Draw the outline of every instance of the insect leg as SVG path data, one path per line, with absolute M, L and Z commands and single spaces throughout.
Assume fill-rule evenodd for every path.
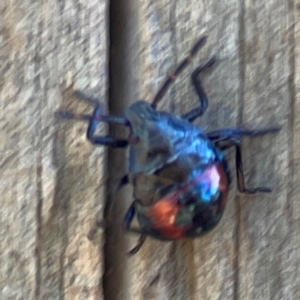
M 86 121 L 90 121 L 93 115 L 77 114 L 75 113 L 70 111 L 58 110 L 60 111 L 56 112 L 56 116 L 61 118 L 79 120 Z M 75 97 L 88 103 L 93 105 L 95 107 L 100 106 L 101 104 L 100 100 L 96 97 L 90 95 L 82 91 L 76 90 L 74 93 Z M 101 119 L 98 120 L 100 121 L 110 123 L 120 124 L 123 125 L 128 126 L 129 124 L 126 118 L 120 116 L 110 115 L 101 115 Z
M 120 180 L 117 185 L 115 191 L 116 192 L 118 192 L 121 188 L 129 183 L 129 178 L 128 174 L 125 174 Z
M 273 128 L 269 128 L 261 129 L 251 130 L 240 128 L 230 128 L 222 129 L 215 131 L 207 133 L 207 136 L 212 140 L 221 140 L 225 139 L 225 140 L 231 137 L 239 137 L 243 136 L 254 137 L 263 135 L 271 133 L 275 133 L 279 131 L 280 131 L 281 127 L 271 127 Z
M 176 78 L 186 67 L 191 61 L 192 59 L 196 54 L 205 44 L 207 40 L 207 36 L 205 36 L 200 38 L 196 44 L 194 45 L 189 54 L 177 67 L 173 74 L 170 75 L 165 81 L 161 87 L 156 94 L 152 102 L 151 106 L 155 109 L 158 103 L 163 97 L 166 93 L 172 83 Z
M 133 255 L 137 253 L 140 250 L 146 239 L 146 235 L 140 230 L 135 228 L 131 228 L 130 226 L 133 219 L 135 215 L 136 211 L 135 207 L 136 203 L 140 202 L 139 200 L 135 200 L 131 205 L 128 210 L 125 216 L 122 224 L 124 229 L 131 232 L 135 233 L 140 234 L 140 237 L 138 242 L 136 246 L 127 253 L 129 255 Z
M 81 121 L 87 121 L 89 122 L 93 116 L 88 114 L 78 114 L 70 111 L 64 110 L 60 110 L 55 113 L 56 117 L 65 119 Z M 128 122 L 124 117 L 111 115 L 102 115 L 99 119 L 98 121 L 109 123 L 118 124 L 126 126 L 128 126 L 129 123 Z
M 128 209 L 125 215 L 122 225 L 125 230 L 131 231 L 137 233 L 143 233 L 140 230 L 131 228 L 130 226 L 133 219 L 136 213 L 136 206 L 135 208 L 136 203 L 141 202 L 138 200 L 134 200 Z
M 102 117 L 102 107 L 99 105 L 97 105 L 90 120 L 89 125 L 87 131 L 87 138 L 91 143 L 96 144 L 107 146 L 118 147 L 118 148 L 125 147 L 129 144 L 127 140 L 120 139 L 116 139 L 116 138 L 109 135 L 105 136 L 99 136 L 95 135 L 95 132 L 100 121 Z
M 240 138 L 229 137 L 228 138 L 221 141 L 219 141 L 215 143 L 217 147 L 218 147 L 222 150 L 226 150 L 230 148 L 231 147 L 235 147 L 236 151 L 236 158 L 235 156 L 236 164 L 236 171 L 238 188 L 241 193 L 246 194 L 254 194 L 258 192 L 266 193 L 270 193 L 272 191 L 270 188 L 266 187 L 258 187 L 250 189 L 246 188 L 245 185 L 245 181 L 244 176 L 242 158 L 241 147 Z
M 102 114 L 103 110 L 101 105 L 97 104 L 94 110 L 92 115 L 78 114 L 68 111 L 60 111 L 56 112 L 56 116 L 67 119 L 81 120 L 90 122 L 87 131 L 87 138 L 91 143 L 99 145 L 109 146 L 121 148 L 119 147 L 126 147 L 128 144 L 128 140 L 118 139 L 109 135 L 105 136 L 99 136 L 95 135 L 95 130 L 96 132 L 97 127 L 100 122 L 115 123 L 127 126 L 129 122 L 125 118 L 111 115 L 105 116 Z
M 146 235 L 141 234 L 139 238 L 139 240 L 136 246 L 129 251 L 128 250 L 127 255 L 131 256 L 135 254 L 140 250 L 144 243 L 147 237 Z
M 186 119 L 191 122 L 192 122 L 197 118 L 201 116 L 206 110 L 208 106 L 208 99 L 206 94 L 201 84 L 201 82 L 199 78 L 198 77 L 201 72 L 208 68 L 212 66 L 217 62 L 217 58 L 216 57 L 212 57 L 205 65 L 201 65 L 196 69 L 194 71 L 191 76 L 192 82 L 200 101 L 200 106 L 183 115 L 182 118 Z

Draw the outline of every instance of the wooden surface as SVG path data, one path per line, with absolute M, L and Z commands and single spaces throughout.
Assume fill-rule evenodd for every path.
M 107 5 L 105 1 L 37 1 L 10 0 L 0 2 L 0 48 L 1 150 L 1 213 L 0 299 L 102 299 L 101 277 L 103 272 L 102 247 L 101 234 L 93 244 L 87 238 L 87 234 L 103 205 L 102 197 L 104 186 L 99 183 L 105 178 L 101 171 L 104 159 L 104 149 L 94 147 L 87 143 L 84 134 L 87 124 L 78 124 L 55 119 L 54 113 L 60 105 L 84 111 L 90 111 L 86 105 L 77 102 L 70 95 L 72 88 L 93 89 L 106 103 L 107 89 Z
M 33 1 L 8 0 L 0 2 L 0 59 L 1 185 L 0 219 L 1 223 L 0 299 L 186 299 L 300 299 L 300 204 L 300 142 L 300 103 L 299 98 L 300 50 L 300 7 L 296 1 L 236 1 L 156 0 L 122 4 L 114 0 L 109 13 L 106 1 Z M 175 113 L 182 113 L 197 105 L 197 99 L 190 83 L 190 74 L 195 67 L 217 53 L 221 59 L 218 65 L 202 75 L 203 83 L 210 100 L 208 111 L 197 123 L 205 129 L 240 126 L 258 128 L 279 125 L 283 127 L 279 134 L 252 139 L 245 139 L 243 144 L 246 181 L 249 188 L 257 185 L 273 187 L 273 193 L 269 195 L 241 196 L 236 191 L 236 183 L 233 179 L 229 204 L 220 225 L 212 232 L 199 240 L 171 243 L 165 243 L 149 239 L 138 255 L 130 259 L 123 254 L 134 245 L 137 238 L 121 231 L 120 224 L 124 212 L 130 203 L 130 186 L 108 199 L 110 204 L 113 199 L 115 205 L 107 210 L 107 219 L 115 221 L 105 234 L 100 229 L 91 242 L 86 237 L 97 219 L 101 219 L 106 195 L 105 184 L 107 177 L 112 183 L 125 169 L 126 152 L 109 150 L 107 158 L 105 148 L 91 146 L 85 139 L 86 124 L 56 120 L 53 113 L 61 106 L 81 112 L 92 111 L 84 103 L 76 101 L 72 94 L 73 89 L 91 90 L 105 103 L 109 100 L 110 110 L 119 113 L 130 103 L 141 98 L 150 101 L 165 77 L 186 54 L 194 42 L 203 34 L 209 35 L 208 43 L 167 94 L 161 107 Z M 234 155 L 230 153 L 230 165 L 234 169 Z M 108 23 L 110 19 L 111 40 L 108 39 Z M 111 55 L 108 73 L 108 50 Z

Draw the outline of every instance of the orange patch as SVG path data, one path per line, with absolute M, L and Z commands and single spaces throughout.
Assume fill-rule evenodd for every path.
M 168 225 L 174 224 L 175 218 L 177 213 L 179 209 L 178 205 L 175 204 L 171 202 L 167 199 L 162 199 L 154 205 L 152 206 L 150 214 L 161 224 Z
M 155 204 L 148 210 L 147 214 L 153 222 L 154 227 L 162 233 L 165 237 L 175 239 L 181 238 L 185 234 L 185 229 L 176 227 L 175 222 L 177 214 L 180 208 L 178 204 L 175 203 L 174 194 L 166 198 L 161 199 L 160 201 Z

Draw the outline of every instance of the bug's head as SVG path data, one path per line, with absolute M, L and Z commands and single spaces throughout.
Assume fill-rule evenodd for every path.
M 159 153 L 164 154 L 169 153 L 171 144 L 169 131 L 167 126 L 168 122 L 165 116 L 169 115 L 157 111 L 148 103 L 146 101 L 140 100 L 128 107 L 125 113 L 126 117 L 130 124 L 131 130 L 131 134 L 135 137 L 140 141 L 140 146 L 143 147 L 143 151 L 148 152 L 148 156 L 152 153 L 159 154 Z
M 132 144 L 130 155 L 130 169 L 134 172 L 143 172 L 150 173 L 163 165 L 170 156 L 172 149 L 172 141 L 169 134 L 167 125 L 168 121 L 164 113 L 156 111 L 150 104 L 145 101 L 141 100 L 134 103 L 125 110 L 125 115 L 130 124 L 131 131 L 130 136 L 130 139 L 139 141 L 133 145 Z
M 159 117 L 159 113 L 153 108 L 152 108 L 150 104 L 143 100 L 139 100 L 128 107 L 125 113 L 128 120 L 133 128 L 138 127 L 145 126 L 149 121 L 152 122 L 158 121 Z

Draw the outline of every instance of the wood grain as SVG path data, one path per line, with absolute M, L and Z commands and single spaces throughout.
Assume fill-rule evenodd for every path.
M 122 3 L 112 0 L 110 10 L 106 1 L 53 0 L 49 1 L 9 0 L 0 2 L 0 123 L 2 128 L 0 136 L 1 199 L 0 214 L 1 249 L 0 262 L 0 299 L 144 299 L 250 299 L 300 299 L 300 257 L 299 253 L 300 211 L 300 156 L 299 151 L 300 117 L 300 33 L 300 11 L 298 2 L 273 0 L 263 1 L 229 1 L 163 0 Z M 208 42 L 167 93 L 159 108 L 177 113 L 183 113 L 196 106 L 198 101 L 190 81 L 190 73 L 216 53 L 220 59 L 219 63 L 201 77 L 210 101 L 207 113 L 195 123 L 207 130 L 227 127 L 244 126 L 251 129 L 281 125 L 281 133 L 243 141 L 244 165 L 247 186 L 271 186 L 274 192 L 269 195 L 242 196 L 236 190 L 233 153 L 228 153 L 233 180 L 229 203 L 220 225 L 205 237 L 197 240 L 165 243 L 150 239 L 135 257 L 129 258 L 124 253 L 136 244 L 137 237 L 123 233 L 120 223 L 126 209 L 132 200 L 130 187 L 108 197 L 107 219 L 112 221 L 104 236 L 100 229 L 91 242 L 86 237 L 97 219 L 102 218 L 106 192 L 105 183 L 107 178 L 111 179 L 110 190 L 118 177 L 126 171 L 126 152 L 119 150 L 112 151 L 90 145 L 85 136 L 86 124 L 55 119 L 54 113 L 60 106 L 80 112 L 90 112 L 92 108 L 72 97 L 74 89 L 91 90 L 106 104 L 108 96 L 110 112 L 121 113 L 127 105 L 139 99 L 151 100 L 166 76 L 187 53 L 195 41 L 203 34 L 208 35 Z M 125 134 L 125 130 L 112 128 L 112 134 Z M 104 133 L 107 128 L 102 126 L 99 132 Z
M 36 2 L 28 1 L 10 0 L 0 2 L 0 28 L 1 40 L 0 57 L 1 141 L 1 259 L 0 299 L 101 299 L 103 295 L 100 280 L 103 270 L 101 233 L 98 234 L 97 242 L 92 243 L 87 239 L 87 235 L 94 222 L 96 213 L 101 212 L 104 187 L 101 183 L 103 176 L 104 149 L 92 147 L 85 139 L 86 124 L 69 123 L 55 118 L 54 113 L 61 105 L 80 111 L 92 111 L 87 106 L 80 103 L 71 95 L 73 89 L 93 89 L 105 104 L 107 93 L 107 35 L 106 14 L 107 6 L 105 1 L 40 1 Z

